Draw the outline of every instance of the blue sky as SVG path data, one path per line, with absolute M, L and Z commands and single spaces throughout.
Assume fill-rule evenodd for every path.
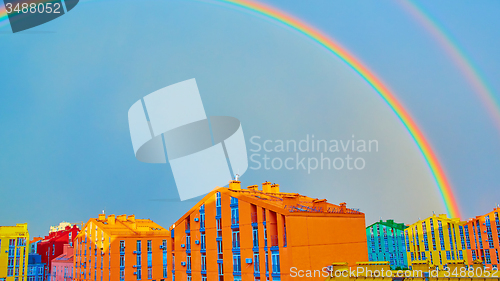
M 283 191 L 297 192 L 357 208 L 366 213 L 367 225 L 380 218 L 391 218 L 408 223 L 444 209 L 429 172 L 415 145 L 395 116 L 368 85 L 342 62 L 312 41 L 281 24 L 246 11 L 207 1 L 178 0 L 137 2 L 125 0 L 118 5 L 112 1 L 84 1 L 67 15 L 46 24 L 18 34 L 11 34 L 8 26 L 0 29 L 2 101 L 0 105 L 1 144 L 4 149 L 0 161 L 0 226 L 28 221 L 31 235 L 42 235 L 61 221 L 85 221 L 105 209 L 108 214 L 134 213 L 137 217 L 150 218 L 167 228 L 197 201 L 179 202 L 170 166 L 141 163 L 135 159 L 128 130 L 127 111 L 134 102 L 153 91 L 190 78 L 196 78 L 207 115 L 224 115 L 236 117 L 241 121 L 248 149 L 256 148 L 249 141 L 252 136 L 273 140 L 302 140 L 308 135 L 327 140 L 376 139 L 380 145 L 379 152 L 359 155 L 366 160 L 366 168 L 360 171 L 334 170 L 301 171 L 250 169 L 241 178 L 243 185 L 259 184 L 266 180 L 281 184 Z M 263 1 L 290 13 L 324 31 L 363 61 L 391 87 L 419 124 L 438 154 L 454 188 L 465 219 L 488 212 L 499 202 L 500 135 L 473 90 L 444 51 L 422 26 L 394 1 L 330 1 L 276 0 Z M 448 30 L 477 66 L 498 97 L 500 82 L 496 77 L 500 70 L 498 2 L 420 1 L 422 6 Z M 268 157 L 287 157 L 291 155 L 273 152 Z

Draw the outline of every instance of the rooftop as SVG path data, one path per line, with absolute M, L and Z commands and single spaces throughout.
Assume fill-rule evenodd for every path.
M 241 182 L 233 180 L 229 184 L 229 188 L 221 187 L 217 187 L 202 199 L 188 212 L 175 223 L 181 221 L 201 205 L 210 200 L 216 192 L 227 193 L 231 196 L 247 202 L 265 207 L 278 213 L 289 215 L 306 216 L 364 216 L 364 214 L 357 209 L 347 208 L 346 203 L 334 204 L 330 203 L 325 199 L 312 198 L 307 196 L 296 193 L 292 193 L 280 192 L 280 188 L 279 184 L 272 184 L 269 182 L 262 183 L 262 190 L 259 190 L 259 185 L 253 185 L 246 188 L 241 188 Z
M 96 226 L 109 235 L 129 236 L 146 235 L 150 236 L 153 235 L 165 236 L 170 234 L 167 229 L 166 229 L 149 219 L 136 219 L 134 214 L 128 216 L 125 214 L 117 216 L 113 215 L 106 216 L 105 214 L 99 214 L 97 218 L 91 218 L 84 227 L 84 228 L 89 224 Z
M 388 227 L 393 228 L 400 230 L 404 230 L 409 227 L 407 226 L 403 223 L 397 223 L 393 221 L 395 220 L 390 219 L 386 221 L 381 220 L 378 222 L 376 222 L 368 226 L 367 228 L 371 227 L 374 225 L 379 224 L 384 225 Z

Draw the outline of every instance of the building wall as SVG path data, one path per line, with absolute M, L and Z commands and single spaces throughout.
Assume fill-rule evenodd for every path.
M 366 230 L 368 249 L 369 261 L 387 261 L 392 268 L 408 268 L 408 262 L 407 258 L 404 231 L 406 227 L 402 224 L 398 227 L 393 227 L 394 223 L 392 220 L 384 223 L 381 221 L 369 226 Z
M 462 260 L 469 264 L 469 259 L 467 255 L 466 242 L 464 228 L 464 222 L 460 222 L 459 219 L 450 219 L 445 215 L 433 216 L 421 221 L 415 223 L 405 230 L 408 263 L 415 261 L 424 261 L 429 260 L 431 266 L 439 266 L 441 269 L 450 262 L 454 262 Z
M 43 238 L 45 239 L 37 243 L 37 253 L 41 255 L 42 263 L 46 264 L 45 271 L 44 269 L 45 276 L 44 280 L 48 280 L 52 267 L 52 260 L 62 254 L 64 249 L 64 244 L 72 244 L 75 238 L 78 233 L 79 229 L 76 225 L 72 227 L 67 226 L 65 230 L 53 232 Z
M 495 208 L 492 212 L 469 220 L 465 226 L 467 250 L 467 254 L 471 261 L 477 259 L 481 260 L 486 267 L 490 268 L 498 268 L 500 261 L 500 220 L 499 218 L 500 208 Z
M 27 281 L 42 281 L 44 277 L 44 272 L 45 264 L 41 262 L 41 256 L 38 254 L 34 253 L 30 253 L 28 258 Z
M 220 192 L 213 192 L 206 197 L 184 216 L 171 228 L 172 232 L 169 250 L 169 257 L 173 261 L 175 256 L 175 269 L 171 268 L 176 280 L 219 280 L 219 267 L 222 266 L 224 280 L 267 280 L 291 280 L 290 273 L 291 267 L 320 270 L 336 261 L 347 261 L 352 264 L 359 260 L 364 260 L 368 258 L 366 242 L 364 215 L 335 215 L 324 213 L 288 213 L 282 208 L 263 204 L 257 200 L 252 200 L 221 187 Z M 202 270 L 202 256 L 206 256 L 206 270 Z M 255 228 L 258 245 L 253 239 Z M 205 234 L 206 243 L 200 242 Z M 219 251 L 218 243 L 222 244 L 222 251 Z M 216 228 L 220 219 L 220 231 Z M 220 208 L 218 202 L 218 194 L 220 194 Z M 201 247 L 205 244 L 205 250 Z M 204 228 L 199 227 L 204 224 Z
M 115 229 L 114 226 L 119 225 L 123 226 L 119 220 L 123 220 L 132 219 L 132 216 L 128 217 L 119 216 L 119 217 L 110 216 L 105 220 L 107 224 L 106 229 L 101 228 L 101 224 L 97 223 L 95 219 L 91 219 L 84 227 L 77 237 L 75 243 L 74 268 L 74 280 L 101 280 L 101 275 L 103 281 L 128 280 L 163 280 L 163 245 L 168 243 L 169 236 L 167 230 L 163 228 L 160 234 L 149 231 L 141 231 L 137 228 L 135 231 Z M 151 225 L 159 229 L 160 226 L 151 221 Z M 148 251 L 148 240 L 151 244 L 150 252 Z M 140 270 L 138 266 L 138 255 L 140 258 Z M 147 275 L 151 270 L 151 278 Z M 140 248 L 138 248 L 138 241 L 140 241 Z
M 18 224 L 15 226 L 0 226 L 0 280 L 5 281 L 25 281 L 26 279 L 28 267 L 29 245 L 29 235 L 26 222 L 25 224 Z
M 53 259 L 52 262 L 51 281 L 69 281 L 73 280 L 74 260 L 74 248 L 68 244 L 64 246 L 63 254 Z

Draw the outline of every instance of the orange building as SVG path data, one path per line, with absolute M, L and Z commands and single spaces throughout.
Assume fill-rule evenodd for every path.
M 164 280 L 167 272 L 166 263 L 166 246 L 169 236 L 169 231 L 148 219 L 136 219 L 134 215 L 127 216 L 123 215 L 118 216 L 112 215 L 99 214 L 98 218 L 91 218 L 77 236 L 75 241 L 74 260 L 73 280 L 103 281 L 144 280 Z
M 500 217 L 499 219 L 500 208 L 496 207 L 490 213 L 471 219 L 464 226 L 465 238 L 468 256 L 471 265 L 473 261 L 479 260 L 482 261 L 484 266 L 490 269 L 498 269 L 500 265 Z
M 296 194 L 280 192 L 278 184 L 264 183 L 260 191 L 257 185 L 242 189 L 239 181 L 231 181 L 228 188 L 217 188 L 207 195 L 171 227 L 171 238 L 168 244 L 170 280 L 204 281 L 227 280 L 293 280 L 300 276 L 299 272 L 322 270 L 334 262 L 346 261 L 352 265 L 368 258 L 365 230 L 365 215 L 359 211 L 346 208 L 345 202 L 339 205 L 327 203 L 325 199 L 316 199 Z M 325 280 L 318 274 L 317 278 L 303 277 L 308 280 Z

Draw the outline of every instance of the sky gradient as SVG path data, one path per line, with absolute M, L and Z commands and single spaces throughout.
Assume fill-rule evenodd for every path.
M 3 154 L 0 160 L 0 189 L 0 225 L 28 222 L 32 235 L 40 235 L 61 221 L 85 221 L 105 209 L 108 214 L 135 213 L 137 217 L 151 218 L 166 228 L 192 206 L 197 199 L 179 202 L 169 165 L 143 164 L 135 159 L 128 130 L 127 111 L 136 100 L 158 89 L 191 78 L 196 78 L 207 115 L 224 115 L 236 117 L 241 121 L 248 149 L 256 148 L 249 141 L 252 136 L 273 140 L 302 140 L 308 135 L 327 140 L 376 139 L 380 145 L 379 152 L 358 154 L 366 159 L 366 168 L 360 171 L 248 170 L 241 179 L 244 186 L 258 184 L 266 180 L 281 184 L 281 191 L 297 192 L 357 208 L 366 213 L 367 225 L 382 217 L 409 223 L 444 209 L 431 176 L 420 153 L 401 123 L 367 83 L 337 58 L 303 35 L 281 24 L 250 12 L 209 1 L 169 1 L 147 1 L 139 7 L 134 1 L 122 1 L 119 6 L 110 1 L 84 1 L 64 17 L 19 34 L 11 34 L 9 27 L 0 28 L 0 46 L 4 63 L 0 64 L 4 102 L 0 104 Z M 465 219 L 491 210 L 499 200 L 499 135 L 494 123 L 471 86 L 433 37 L 396 2 L 332 1 L 288 1 L 263 1 L 292 14 L 318 28 L 343 45 L 386 82 L 415 119 L 436 152 L 454 189 Z M 500 60 L 496 13 L 500 7 L 496 2 L 466 3 L 422 1 L 421 6 L 443 25 L 467 53 L 496 94 L 500 88 L 500 81 L 494 77 L 500 70 Z M 294 153 L 269 152 L 268 157 L 290 157 Z

